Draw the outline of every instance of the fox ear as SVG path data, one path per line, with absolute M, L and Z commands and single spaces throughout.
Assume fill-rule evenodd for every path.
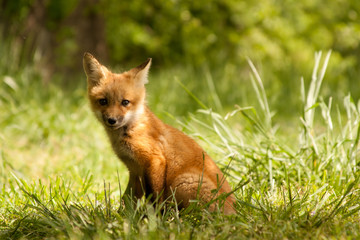
M 87 52 L 84 54 L 83 61 L 83 67 L 88 79 L 88 83 L 97 84 L 99 83 L 100 79 L 104 78 L 106 76 L 105 73 L 107 70 L 107 68 L 103 66 L 96 60 L 94 56 Z
M 140 84 L 144 85 L 144 84 L 148 83 L 148 74 L 151 64 L 152 59 L 150 58 L 148 58 L 147 61 L 136 67 L 130 70 L 134 75 L 134 79 Z

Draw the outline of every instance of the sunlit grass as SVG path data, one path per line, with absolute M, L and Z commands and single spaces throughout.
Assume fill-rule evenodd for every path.
M 54 238 L 59 239 L 81 239 L 85 238 L 104 239 L 169 239 L 206 239 L 210 238 L 223 239 L 255 238 L 262 239 L 296 239 L 359 238 L 360 226 L 359 159 L 360 119 L 359 108 L 348 95 L 343 102 L 337 103 L 319 98 L 320 84 L 326 84 L 326 76 L 322 82 L 327 61 L 317 53 L 313 77 L 309 87 L 299 81 L 303 111 L 293 116 L 291 124 L 281 125 L 288 119 L 274 120 L 275 110 L 271 108 L 265 88 L 253 64 L 249 61 L 251 73 L 249 80 L 253 87 L 247 90 L 255 100 L 251 105 L 241 102 L 230 110 L 221 101 L 224 96 L 216 90 L 213 75 L 205 70 L 202 80 L 203 90 L 194 92 L 198 85 L 182 79 L 190 78 L 191 72 L 168 71 L 150 76 L 149 93 L 149 104 L 158 115 L 195 138 L 216 161 L 228 177 L 237 197 L 237 215 L 228 217 L 196 208 L 191 212 L 178 212 L 174 209 L 162 212 L 144 200 L 132 208 L 125 208 L 120 201 L 120 196 L 127 183 L 127 171 L 112 152 L 103 130 L 89 111 L 84 82 L 73 89 L 63 90 L 55 84 L 44 86 L 35 70 L 31 68 L 11 74 L 3 72 L 0 91 L 0 238 L 17 239 L 25 238 L 34 239 Z M 187 108 L 192 109 L 183 118 L 179 118 Z

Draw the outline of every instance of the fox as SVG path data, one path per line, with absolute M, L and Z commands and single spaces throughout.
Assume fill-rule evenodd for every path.
M 144 196 L 149 197 L 152 202 L 162 203 L 175 200 L 178 209 L 188 208 L 193 199 L 209 205 L 209 211 L 213 212 L 218 210 L 228 215 L 237 213 L 234 206 L 235 200 L 232 190 L 223 173 L 205 151 L 191 138 L 179 130 L 163 122 L 151 112 L 146 102 L 146 90 L 145 86 L 148 82 L 148 75 L 152 60 L 151 58 L 138 66 L 122 73 L 113 73 L 89 53 L 85 52 L 83 58 L 83 66 L 87 79 L 87 92 L 91 108 L 96 117 L 103 126 L 110 141 L 113 150 L 117 156 L 126 166 L 129 172 L 129 181 L 123 197 L 127 197 L 133 200 L 140 199 Z

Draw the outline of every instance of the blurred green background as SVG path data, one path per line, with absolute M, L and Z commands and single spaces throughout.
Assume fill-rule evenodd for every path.
M 131 1 L 105 0 L 2 0 L 0 5 L 1 59 L 1 76 L 10 75 L 32 63 L 37 69 L 44 83 L 55 81 L 64 87 L 78 81 L 83 81 L 82 68 L 82 56 L 85 51 L 91 52 L 103 63 L 122 70 L 138 65 L 149 57 L 153 58 L 153 74 L 166 72 L 165 76 L 160 75 L 161 80 L 176 84 L 173 77 L 180 76 L 179 80 L 211 107 L 212 103 L 206 99 L 206 76 L 211 76 L 216 90 L 224 106 L 232 106 L 236 104 L 246 105 L 251 96 L 246 96 L 249 85 L 249 69 L 246 59 L 250 58 L 254 62 L 262 77 L 271 103 L 279 111 L 285 114 L 294 111 L 287 106 L 298 106 L 299 100 L 300 77 L 304 76 L 306 81 L 310 81 L 315 52 L 333 50 L 323 89 L 323 96 L 344 97 L 349 91 L 355 100 L 360 97 L 359 79 L 360 73 L 360 0 L 334 0 L 330 1 L 312 0 L 270 0 L 248 1 L 224 0 L 137 0 Z M 180 115 L 197 108 L 184 101 L 188 108 L 175 113 Z M 153 95 L 165 94 L 157 92 Z
M 285 239 L 309 238 L 318 239 L 359 239 L 359 196 L 360 82 L 360 0 L 261 0 L 255 1 L 211 0 L 0 0 L 0 237 L 15 238 L 86 238 L 102 239 L 107 237 L 137 239 L 180 238 L 227 238 L 233 234 L 234 238 Z M 114 213 L 128 179 L 128 171 L 113 152 L 104 130 L 92 114 L 87 100 L 85 75 L 82 66 L 82 59 L 85 51 L 92 53 L 99 61 L 115 71 L 122 71 L 141 64 L 149 57 L 153 58 L 147 89 L 149 107 L 163 120 L 193 137 L 225 172 L 230 169 L 229 181 L 232 187 L 241 186 L 237 191 L 239 214 L 233 223 L 201 214 L 200 218 L 186 217 L 180 220 L 168 214 L 153 218 L 154 211 L 140 207 L 141 218 Z M 332 50 L 324 81 L 314 81 L 312 86 L 322 87 L 317 99 L 317 89 L 309 92 L 316 52 L 323 51 L 320 68 L 325 61 L 328 50 Z M 255 64 L 264 85 L 264 92 L 248 64 L 248 58 Z M 303 76 L 305 92 L 300 88 Z

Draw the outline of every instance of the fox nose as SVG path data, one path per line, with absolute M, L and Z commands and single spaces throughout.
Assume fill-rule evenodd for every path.
M 107 122 L 111 125 L 115 124 L 116 123 L 116 119 L 112 118 L 108 118 Z

